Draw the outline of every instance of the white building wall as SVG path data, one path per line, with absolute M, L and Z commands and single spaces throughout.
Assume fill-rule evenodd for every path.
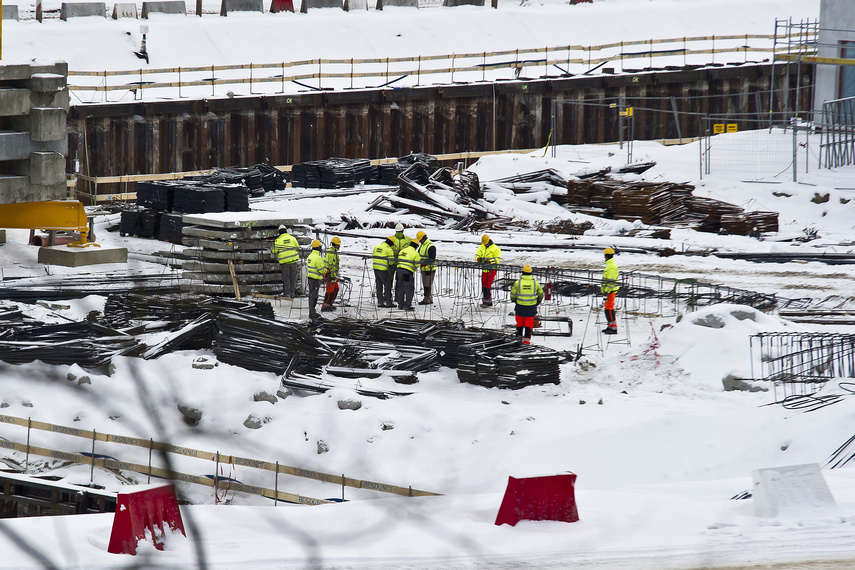
M 842 56 L 840 45 L 843 40 L 855 42 L 855 0 L 821 0 L 818 56 L 838 58 Z M 840 67 L 833 65 L 817 65 L 814 98 L 814 109 L 821 110 L 823 102 L 839 98 L 839 87 Z

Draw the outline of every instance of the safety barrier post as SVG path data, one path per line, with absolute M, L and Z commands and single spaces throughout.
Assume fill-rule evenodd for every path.
M 214 65 L 211 66 L 211 71 L 212 75 L 211 78 L 212 92 L 212 96 L 214 96 L 215 92 L 215 78 L 214 73 L 215 73 L 214 69 Z
M 180 99 L 182 96 L 181 92 L 182 82 L 181 68 L 180 65 L 177 69 L 178 75 L 178 95 Z
M 253 95 L 253 65 L 251 62 L 249 67 L 250 71 L 249 80 L 249 91 L 250 95 Z
M 276 464 L 275 475 L 275 482 L 274 493 L 275 491 L 274 500 L 274 506 L 278 506 L 278 482 L 279 468 L 279 464 L 277 460 Z
M 31 418 L 28 417 L 27 434 L 27 438 L 26 453 L 25 460 L 24 473 L 28 473 L 28 464 L 30 448 L 31 421 Z
M 343 473 L 341 477 L 342 478 L 341 489 L 341 498 L 343 502 L 345 499 L 344 492 L 345 494 L 345 476 Z
M 150 483 L 151 479 L 152 465 L 152 456 L 153 444 L 153 440 L 151 437 L 150 439 L 149 455 L 148 462 L 148 470 L 147 483 Z
M 90 487 L 94 486 L 94 477 L 95 455 L 95 450 L 96 432 L 94 429 L 92 432 L 91 461 L 90 470 Z
M 216 459 L 215 466 L 214 478 L 213 479 L 214 483 L 215 503 L 219 505 L 219 500 L 217 492 L 218 490 L 218 479 L 220 456 L 218 450 L 215 455 Z

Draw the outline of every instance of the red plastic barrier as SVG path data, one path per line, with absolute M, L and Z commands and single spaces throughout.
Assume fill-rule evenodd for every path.
M 179 530 L 186 536 L 173 484 L 127 493 L 119 493 L 108 550 L 111 553 L 136 554 L 138 541 L 147 539 L 147 531 L 156 549 L 163 550 L 164 533 Z
M 272 13 L 276 13 L 286 11 L 294 13 L 293 0 L 272 0 L 269 11 Z
M 576 475 L 570 472 L 566 474 L 540 477 L 522 478 L 509 477 L 507 488 L 494 525 L 509 524 L 514 527 L 520 520 L 545 520 L 575 522 L 579 520 L 574 491 Z

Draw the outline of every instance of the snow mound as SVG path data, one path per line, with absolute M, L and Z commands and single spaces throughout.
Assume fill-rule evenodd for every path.
M 727 376 L 742 378 L 751 378 L 750 337 L 759 333 L 794 329 L 792 324 L 775 316 L 768 315 L 749 306 L 729 304 L 721 304 L 702 309 L 684 316 L 674 325 L 665 329 L 661 336 L 661 354 L 673 357 L 674 363 L 682 368 L 691 378 L 692 382 L 714 389 L 722 389 L 722 379 Z

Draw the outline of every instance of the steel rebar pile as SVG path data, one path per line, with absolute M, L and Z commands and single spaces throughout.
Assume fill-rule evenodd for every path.
M 217 314 L 224 311 L 236 311 L 272 319 L 273 311 L 269 303 L 231 300 L 197 294 L 176 294 L 154 295 L 129 293 L 109 295 L 105 303 L 104 312 L 104 319 L 110 326 L 119 329 L 141 322 L 164 321 L 186 321 L 195 319 L 206 314 Z
M 107 335 L 102 335 L 102 330 L 87 321 L 54 325 L 35 325 L 16 330 L 10 335 L 6 335 L 0 343 L 0 360 L 13 364 L 25 363 L 39 360 L 49 364 L 58 365 L 77 364 L 86 369 L 94 369 L 109 362 L 115 355 L 134 355 L 139 352 L 140 346 L 139 342 L 131 336 L 112 331 Z
M 298 355 L 323 363 L 327 362 L 334 351 L 310 335 L 304 327 L 298 324 L 272 320 L 225 310 L 216 316 L 218 332 L 214 347 L 214 352 L 219 361 L 252 370 L 272 372 L 279 374 L 284 372 L 293 358 Z
M 534 345 L 523 345 L 521 341 L 515 337 L 501 338 L 477 342 L 461 346 L 458 353 L 458 377 L 460 381 L 484 386 L 517 389 L 532 385 L 559 384 L 560 380 L 558 353 L 551 349 Z

